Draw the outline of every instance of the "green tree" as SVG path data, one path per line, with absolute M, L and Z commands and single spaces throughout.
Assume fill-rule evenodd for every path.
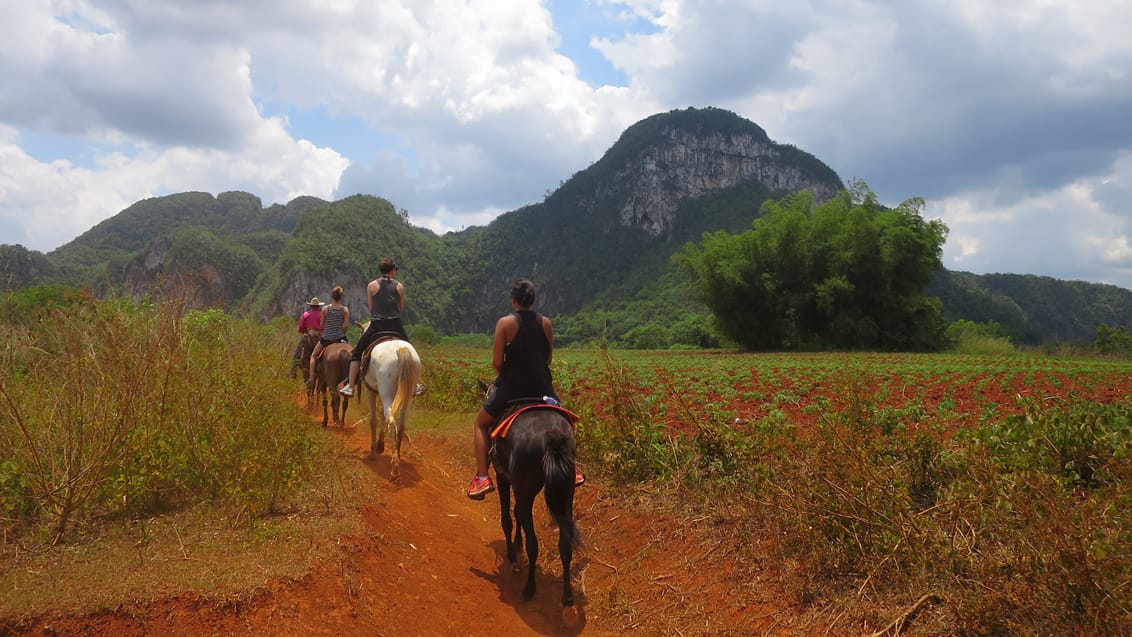
M 691 346 L 697 348 L 718 348 L 723 346 L 723 338 L 715 327 L 711 316 L 700 314 L 688 314 L 673 325 L 669 331 L 673 345 Z
M 1097 327 L 1094 346 L 1097 352 L 1102 354 L 1120 356 L 1127 356 L 1132 353 L 1132 339 L 1124 326 L 1111 327 L 1103 323 Z
M 856 182 L 840 194 L 816 207 L 808 191 L 765 203 L 751 230 L 735 235 L 723 231 L 704 234 L 702 245 L 688 244 L 675 258 L 679 266 L 696 280 L 699 298 L 711 309 L 723 334 L 748 349 L 861 348 L 925 350 L 940 346 L 943 326 L 940 300 L 922 294 L 938 269 L 947 227 L 940 221 L 922 219 L 923 199 L 913 198 L 892 209 L 881 206 L 864 182 Z
M 666 327 L 650 322 L 633 328 L 624 334 L 620 340 L 622 345 L 628 349 L 667 349 L 670 343 L 669 331 Z

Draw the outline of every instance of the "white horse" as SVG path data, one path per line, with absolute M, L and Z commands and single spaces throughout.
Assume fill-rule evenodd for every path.
M 395 339 L 378 342 L 371 350 L 369 364 L 359 386 L 367 389 L 366 398 L 369 409 L 369 421 L 371 436 L 370 458 L 374 458 L 384 451 L 386 429 L 390 430 L 393 446 L 391 457 L 391 478 L 395 481 L 399 479 L 400 450 L 410 406 L 421 372 L 421 361 L 415 348 L 407 341 Z M 381 397 L 383 424 L 379 434 L 377 422 L 376 398 Z

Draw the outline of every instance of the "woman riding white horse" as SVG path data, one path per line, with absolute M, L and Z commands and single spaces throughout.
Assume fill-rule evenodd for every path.
M 421 361 L 415 348 L 407 341 L 395 338 L 376 342 L 370 350 L 368 365 L 358 387 L 367 389 L 366 400 L 369 407 L 369 420 L 371 436 L 370 458 L 375 457 L 384 451 L 385 434 L 388 429 L 393 442 L 391 457 L 391 479 L 399 479 L 400 450 L 411 403 L 421 374 Z M 377 400 L 380 396 L 382 407 L 382 425 L 379 432 L 377 420 Z

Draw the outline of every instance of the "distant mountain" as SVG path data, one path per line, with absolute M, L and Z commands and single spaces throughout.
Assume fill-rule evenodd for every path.
M 532 277 L 539 289 L 538 309 L 556 318 L 564 341 L 619 337 L 652 324 L 662 330 L 708 312 L 693 297 L 669 257 L 710 230 L 749 230 L 764 201 L 807 189 L 820 203 L 845 187 L 835 172 L 815 157 L 794 147 L 773 142 L 759 126 L 722 109 L 682 109 L 653 116 L 632 125 L 598 161 L 573 175 L 543 201 L 503 214 L 487 225 L 440 236 L 414 225 L 387 200 L 362 194 L 330 203 L 310 196 L 265 208 L 257 197 L 244 193 L 184 193 L 142 200 L 47 255 L 14 246 L 0 246 L 0 268 L 10 289 L 41 283 L 83 284 L 95 291 L 180 298 L 192 307 L 224 307 L 266 318 L 281 314 L 297 315 L 311 295 L 328 296 L 333 285 L 342 285 L 356 317 L 365 314 L 365 283 L 377 275 L 377 262 L 385 255 L 396 259 L 408 290 L 407 323 L 431 326 L 445 333 L 489 332 L 497 316 L 509 310 L 508 289 L 517 276 Z M 980 275 L 942 270 L 928 291 L 942 298 L 946 320 L 995 321 L 1018 342 L 1033 343 L 1054 340 L 1093 340 L 1098 323 L 1128 326 L 1132 318 L 1132 292 L 1112 286 L 1023 275 Z
M 945 321 L 963 320 L 999 323 L 1003 332 L 1019 344 L 1037 344 L 1056 341 L 1093 341 L 1098 325 L 1129 327 L 1132 323 L 1132 291 L 1112 285 L 1075 281 L 1066 281 L 1044 276 L 1012 274 L 996 274 L 976 275 L 970 273 L 941 270 L 926 292 L 942 299 Z
M 259 198 L 245 192 L 223 192 L 216 196 L 202 192 L 188 192 L 141 200 L 111 218 L 106 219 L 72 241 L 46 255 L 54 266 L 52 282 L 81 282 L 101 294 L 116 290 L 136 295 L 147 293 L 185 295 L 190 305 L 227 306 L 235 303 L 251 290 L 257 278 L 275 262 L 286 245 L 302 213 L 326 202 L 313 197 L 299 197 L 285 205 L 263 206 Z
M 675 111 L 650 117 L 628 128 L 600 160 L 570 178 L 542 202 L 501 215 L 484 228 L 471 229 L 452 236 L 450 241 L 469 256 L 468 292 L 457 299 L 467 310 L 454 327 L 464 332 L 488 328 L 502 309 L 506 310 L 507 290 L 516 274 L 529 275 L 540 287 L 539 306 L 550 315 L 575 314 L 604 291 L 631 283 L 631 287 L 611 302 L 626 303 L 628 295 L 675 271 L 667 258 L 688 241 L 698 241 L 704 231 L 722 229 L 736 231 L 748 229 L 764 200 L 807 189 L 820 201 L 831 197 L 844 187 L 834 171 L 810 155 L 791 146 L 773 143 L 760 127 L 725 110 L 712 108 Z

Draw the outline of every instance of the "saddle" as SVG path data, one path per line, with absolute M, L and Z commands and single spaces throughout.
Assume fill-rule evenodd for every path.
M 511 401 L 508 408 L 500 418 L 496 425 L 490 430 L 490 437 L 494 439 L 506 437 L 515 419 L 521 414 L 532 409 L 550 409 L 555 410 L 565 416 L 572 426 L 579 420 L 579 416 L 560 406 L 547 404 L 540 398 L 524 398 Z
M 334 345 L 345 345 L 350 346 L 347 340 L 343 339 L 326 345 L 319 354 L 315 358 L 320 361 Z
M 364 378 L 370 362 L 371 352 L 378 344 L 392 340 L 403 340 L 398 332 L 377 332 L 378 336 L 367 348 L 363 353 L 360 362 L 358 377 L 360 379 Z

